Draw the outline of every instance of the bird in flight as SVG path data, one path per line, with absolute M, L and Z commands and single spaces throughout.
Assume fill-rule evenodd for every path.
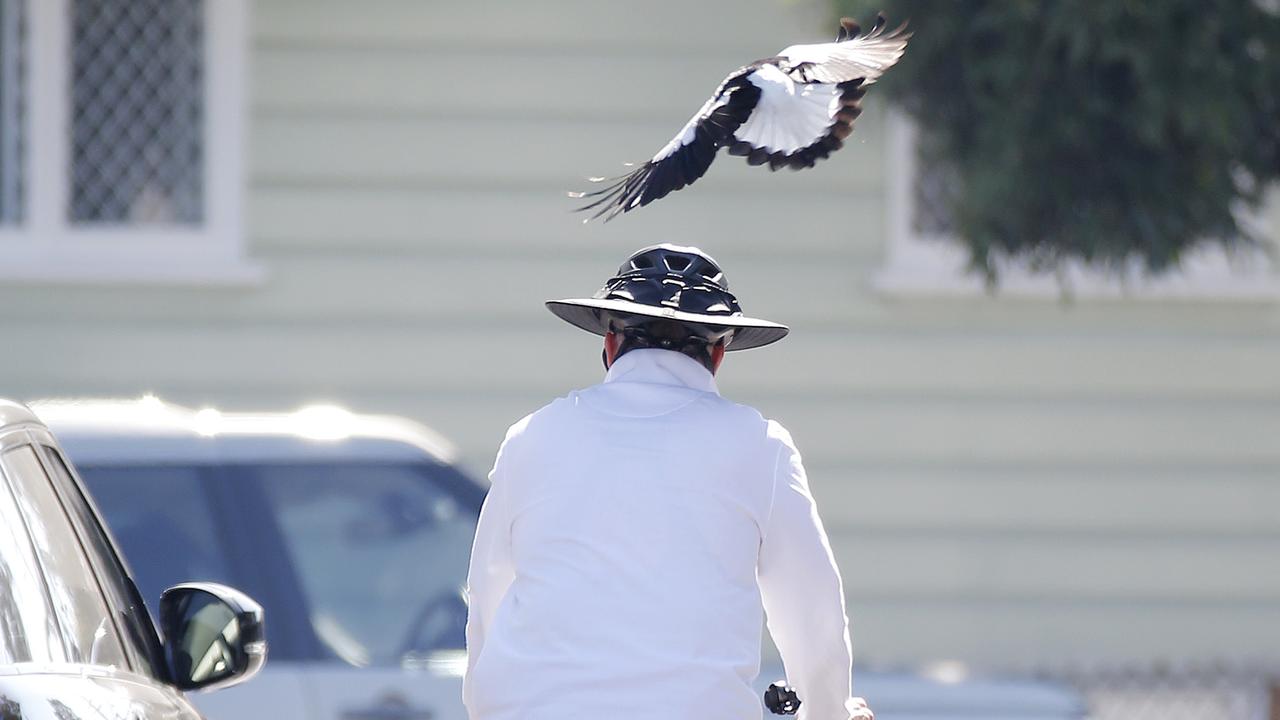
M 743 156 L 751 166 L 768 164 L 771 170 L 808 168 L 842 146 L 861 110 L 860 103 L 867 87 L 900 59 L 910 36 L 905 23 L 889 32 L 882 13 L 865 36 L 856 22 L 844 17 L 835 42 L 789 46 L 774 57 L 758 60 L 731 73 L 677 135 L 647 162 L 617 178 L 590 178 L 591 182 L 609 184 L 593 192 L 569 192 L 570 197 L 592 199 L 576 211 L 595 211 L 585 222 L 604 216 L 605 221 L 659 199 L 696 181 L 706 172 L 721 147 L 728 147 L 729 154 Z

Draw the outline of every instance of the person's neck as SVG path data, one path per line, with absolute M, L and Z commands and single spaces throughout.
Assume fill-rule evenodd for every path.
M 683 386 L 705 392 L 719 393 L 712 373 L 696 360 L 676 351 L 646 348 L 629 351 L 615 360 L 606 375 L 605 382 L 633 382 Z

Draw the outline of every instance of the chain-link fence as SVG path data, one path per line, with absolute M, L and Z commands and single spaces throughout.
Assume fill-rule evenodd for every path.
M 1223 665 L 1074 670 L 1045 673 L 1046 678 L 1067 683 L 1081 692 L 1089 707 L 1089 720 L 1280 720 L 1277 691 L 1280 686 L 1280 669 Z

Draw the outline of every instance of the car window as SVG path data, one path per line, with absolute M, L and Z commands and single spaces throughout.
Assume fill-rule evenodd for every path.
M 139 589 L 149 607 L 156 608 L 163 591 L 176 584 L 188 581 L 208 581 L 232 584 L 225 552 L 215 527 L 211 510 L 196 467 L 163 465 L 119 467 L 85 465 L 78 469 L 127 561 Z
M 0 473 L 0 588 L 4 588 L 0 595 L 0 666 L 21 662 L 57 662 L 64 659 L 64 652 L 55 617 L 48 603 L 35 553 L 14 497 L 4 476 Z
M 22 445 L 4 452 L 0 459 L 12 488 L 44 574 L 46 587 L 61 629 L 68 662 L 128 667 L 116 628 L 94 573 L 67 516 L 33 448 L 29 445 Z
M 158 679 L 164 677 L 163 658 L 154 626 L 144 603 L 137 590 L 133 587 L 124 567 L 85 498 L 82 494 L 60 452 L 51 446 L 41 445 L 42 451 L 77 525 L 86 551 L 99 571 L 98 578 L 111 607 L 115 609 L 122 639 L 133 656 L 135 669 Z
M 216 481 L 222 473 L 219 466 L 166 464 L 104 465 L 82 462 L 75 467 L 90 493 L 154 618 L 162 591 L 187 580 L 228 584 L 253 596 L 266 609 L 266 633 L 273 661 L 314 659 L 318 653 L 302 600 L 297 597 L 296 582 L 273 522 L 262 501 L 259 487 L 240 488 Z
M 438 651 L 463 649 L 466 612 L 463 588 L 478 509 L 468 495 L 448 485 L 461 481 L 441 468 L 424 464 L 275 465 L 239 468 L 240 472 L 257 476 L 277 521 L 307 598 L 316 635 L 333 654 L 353 665 L 394 665 Z

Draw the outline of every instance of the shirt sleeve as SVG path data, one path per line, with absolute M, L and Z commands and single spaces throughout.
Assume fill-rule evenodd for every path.
M 852 713 L 851 694 L 851 650 L 842 584 L 830 545 L 811 494 L 801 459 L 786 431 L 775 425 L 780 444 L 774 470 L 774 499 L 761 544 L 758 577 L 769 631 L 780 653 L 789 682 L 801 700 L 799 720 L 847 720 Z
M 487 631 L 491 626 L 498 607 L 514 578 L 514 566 L 511 558 L 510 545 L 511 521 L 503 475 L 503 457 L 506 446 L 505 441 L 490 475 L 491 485 L 480 512 L 470 561 L 467 584 L 468 614 L 465 632 L 467 651 L 467 667 L 463 685 L 464 704 L 473 708 L 470 682 L 475 665 L 482 653 Z

